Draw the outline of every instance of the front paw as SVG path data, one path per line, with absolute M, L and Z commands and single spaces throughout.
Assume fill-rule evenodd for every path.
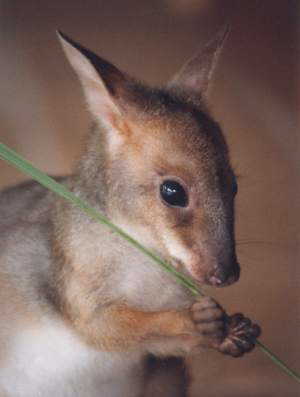
M 226 314 L 220 305 L 213 299 L 209 297 L 204 297 L 192 305 L 191 310 L 192 320 L 193 320 L 196 330 L 198 336 L 200 336 L 200 345 L 204 346 L 217 348 L 224 339 L 226 334 Z
M 242 314 L 238 313 L 231 316 L 227 316 L 226 321 L 226 338 L 222 341 L 218 347 L 218 350 L 223 353 L 230 355 L 234 357 L 239 357 L 246 353 L 251 351 L 255 346 L 256 338 L 258 338 L 261 332 L 260 327 L 256 324 L 254 324 L 247 318 Z

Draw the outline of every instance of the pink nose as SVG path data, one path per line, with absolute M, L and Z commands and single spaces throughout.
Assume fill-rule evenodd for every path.
M 234 272 L 230 272 L 230 273 L 222 271 L 217 270 L 214 274 L 210 276 L 208 280 L 209 284 L 216 287 L 220 287 L 229 285 L 235 282 L 239 279 L 240 271 L 238 266 L 234 268 Z
M 209 278 L 209 283 L 214 286 L 220 286 L 225 282 L 221 280 L 222 279 L 217 277 L 217 276 L 213 276 Z

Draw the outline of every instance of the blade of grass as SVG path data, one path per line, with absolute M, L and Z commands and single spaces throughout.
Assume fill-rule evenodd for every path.
M 260 349 L 265 354 L 279 367 L 288 375 L 295 380 L 300 383 L 300 375 L 295 371 L 290 368 L 277 356 L 265 345 L 259 340 L 256 340 L 256 344 Z
M 63 185 L 59 183 L 35 167 L 29 162 L 4 144 L 0 142 L 0 159 L 4 160 L 13 165 L 21 171 L 47 188 L 68 201 L 80 209 L 93 219 L 105 225 L 132 245 L 149 257 L 164 269 L 175 277 L 179 283 L 183 285 L 187 288 L 196 296 L 204 296 L 204 295 L 197 285 L 191 279 L 177 271 L 172 265 L 166 262 L 150 250 L 145 247 L 120 228 L 112 223 L 103 214 L 91 207 L 85 202 L 71 192 Z M 291 369 L 268 348 L 261 342 L 257 339 L 256 343 L 260 350 L 264 353 L 279 367 L 291 377 L 300 383 L 300 375 L 295 371 Z

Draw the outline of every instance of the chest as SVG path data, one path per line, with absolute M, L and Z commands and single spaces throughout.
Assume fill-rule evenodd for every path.
M 103 396 L 107 397 L 136 396 L 142 386 L 143 371 L 142 358 L 135 353 L 124 354 L 118 353 L 100 352 L 86 345 L 70 330 L 62 323 L 50 320 L 41 325 L 19 331 L 11 339 L 7 357 L 0 367 L 0 390 L 4 390 L 9 397 L 34 396 L 52 397 L 54 394 L 58 397 L 75 397 L 80 396 L 93 397 Z

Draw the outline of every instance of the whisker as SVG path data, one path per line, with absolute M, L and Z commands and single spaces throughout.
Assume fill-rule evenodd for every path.
M 271 245 L 276 245 L 279 243 L 270 241 L 253 240 L 237 240 L 236 243 L 236 245 L 245 245 L 254 244 Z

